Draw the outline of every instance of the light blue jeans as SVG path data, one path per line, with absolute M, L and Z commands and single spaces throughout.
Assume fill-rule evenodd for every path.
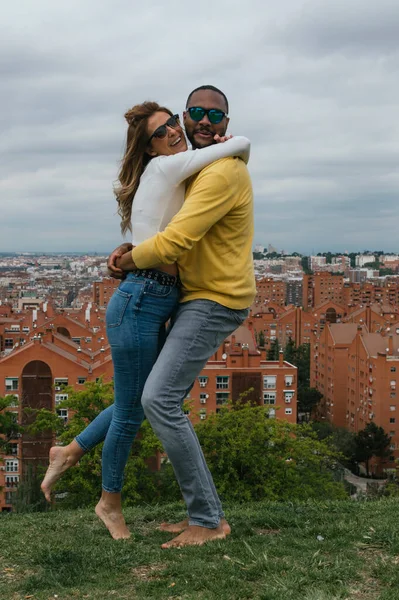
M 179 298 L 179 289 L 175 286 L 166 286 L 130 272 L 113 295 L 108 305 L 106 313 L 107 336 L 111 349 L 114 368 L 114 381 L 115 397 L 114 404 L 100 413 L 76 439 L 81 448 L 86 452 L 105 439 L 102 455 L 102 487 L 106 492 L 116 493 L 121 491 L 123 483 L 123 474 L 133 441 L 144 418 L 141 397 L 145 382 L 154 365 L 165 338 L 165 324 L 178 304 Z
M 223 514 L 221 504 L 197 437 L 189 419 L 183 412 L 182 407 L 187 391 L 209 359 L 217 350 L 222 342 L 241 325 L 248 315 L 248 309 L 233 310 L 209 300 L 193 300 L 179 305 L 172 327 L 156 362 L 145 384 L 142 397 L 142 404 L 145 413 L 154 431 L 162 443 L 172 465 L 187 506 L 190 524 L 211 528 L 217 527 Z

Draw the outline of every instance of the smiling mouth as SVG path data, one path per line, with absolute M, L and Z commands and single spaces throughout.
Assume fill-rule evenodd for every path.
M 177 144 L 181 142 L 182 139 L 180 135 L 170 146 L 172 147 L 177 145 Z

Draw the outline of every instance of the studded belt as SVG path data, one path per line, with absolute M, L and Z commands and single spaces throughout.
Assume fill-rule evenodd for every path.
M 155 281 L 161 285 L 173 287 L 173 286 L 180 287 L 181 283 L 180 278 L 158 270 L 150 269 L 138 269 L 132 273 L 138 277 L 140 276 L 145 278 L 150 279 Z

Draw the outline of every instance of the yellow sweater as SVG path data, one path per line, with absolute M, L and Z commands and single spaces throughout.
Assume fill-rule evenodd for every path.
M 141 269 L 155 267 L 158 263 L 169 264 L 177 262 L 182 283 L 182 302 L 198 299 L 210 299 L 232 309 L 242 309 L 250 306 L 255 296 L 255 283 L 252 254 L 253 230 L 253 195 L 250 177 L 245 163 L 240 158 L 226 158 L 214 162 L 192 178 L 188 186 L 184 204 L 163 232 L 158 233 L 133 249 L 132 256 L 137 267 Z

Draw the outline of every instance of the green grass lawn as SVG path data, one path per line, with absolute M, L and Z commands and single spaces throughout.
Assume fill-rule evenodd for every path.
M 226 512 L 233 531 L 228 539 L 201 547 L 176 550 L 161 550 L 160 544 L 172 537 L 155 529 L 161 520 L 185 518 L 181 504 L 126 509 L 127 522 L 133 533 L 131 540 L 113 541 L 92 510 L 62 511 L 21 515 L 0 515 L 0 600 L 55 600 L 85 599 L 96 600 L 172 599 L 189 600 L 335 600 L 340 599 L 399 600 L 399 500 L 383 500 L 378 502 L 268 503 L 228 506 Z

